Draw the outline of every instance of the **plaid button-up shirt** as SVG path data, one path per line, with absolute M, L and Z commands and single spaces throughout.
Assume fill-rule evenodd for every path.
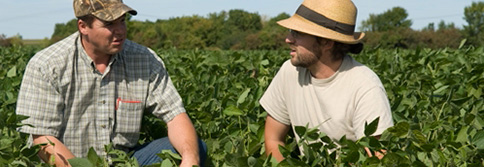
M 22 126 L 18 131 L 34 135 L 48 135 L 55 136 L 65 144 L 76 157 L 86 157 L 89 148 L 93 147 L 99 155 L 105 155 L 104 146 L 112 142 L 115 147 L 124 148 L 130 148 L 137 145 L 143 112 L 151 113 L 167 122 L 179 114 L 185 112 L 181 99 L 170 79 L 162 61 L 153 51 L 148 48 L 127 40 L 122 51 L 112 56 L 105 72 L 101 73 L 96 69 L 92 59 L 88 57 L 81 44 L 79 33 L 75 33 L 61 41 L 37 53 L 29 62 L 26 68 L 19 94 L 16 111 L 18 115 L 25 115 L 30 117 L 21 123 L 34 126 Z

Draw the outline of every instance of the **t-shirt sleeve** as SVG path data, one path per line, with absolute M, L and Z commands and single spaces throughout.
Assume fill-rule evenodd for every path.
M 393 126 L 393 122 L 392 117 L 391 110 L 387 96 L 383 87 L 378 87 L 378 86 L 370 89 L 364 93 L 358 101 L 357 104 L 356 110 L 354 114 L 353 124 L 355 128 L 355 134 L 357 138 L 364 137 L 365 123 L 370 124 L 374 120 L 379 117 L 378 127 L 375 133 L 370 136 L 374 136 L 381 135 L 383 131 L 392 126 Z
M 186 112 L 181 98 L 179 94 L 173 84 L 170 78 L 162 60 L 154 53 L 153 53 L 157 60 L 152 62 L 153 69 L 150 79 L 148 96 L 147 101 L 147 105 L 149 110 L 153 112 L 154 115 L 166 122 L 170 121 L 176 116 L 181 113 Z
M 56 88 L 56 83 L 52 77 L 56 75 L 52 73 L 47 73 L 48 71 L 52 72 L 54 70 L 46 70 L 48 66 L 39 64 L 40 62 L 35 56 L 28 64 L 24 73 L 17 101 L 16 114 L 30 117 L 22 121 L 23 126 L 18 129 L 20 132 L 39 135 L 45 135 L 58 136 L 63 123 L 62 119 L 63 117 L 64 101 L 62 96 Z
M 286 68 L 289 62 L 286 62 L 281 68 L 278 72 L 273 79 L 265 92 L 261 98 L 259 102 L 263 108 L 267 111 L 267 113 L 271 116 L 276 120 L 286 125 L 291 125 L 290 121 L 285 100 L 285 95 L 284 91 L 285 87 L 285 82 Z

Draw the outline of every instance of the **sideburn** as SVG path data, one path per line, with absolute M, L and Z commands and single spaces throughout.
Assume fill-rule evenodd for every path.
M 78 17 L 78 20 L 81 20 L 86 23 L 89 28 L 92 28 L 92 25 L 94 21 L 95 18 L 96 17 L 90 14 L 89 15 Z
M 313 45 L 313 49 L 312 47 L 315 56 L 316 56 L 318 60 L 322 57 L 322 51 L 321 47 L 326 44 L 327 40 L 326 42 L 325 39 L 318 37 L 317 36 L 316 41 Z

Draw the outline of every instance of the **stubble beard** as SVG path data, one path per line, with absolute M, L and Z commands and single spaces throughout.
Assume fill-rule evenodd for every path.
M 292 59 L 291 58 L 291 63 L 295 66 L 300 67 L 307 68 L 312 65 L 317 63 L 322 55 L 322 52 L 319 46 L 319 44 L 315 43 L 315 45 L 313 45 L 312 50 L 309 50 L 309 52 L 303 53 L 299 53 L 297 52 L 295 57 Z M 311 51 L 313 52 L 310 52 Z

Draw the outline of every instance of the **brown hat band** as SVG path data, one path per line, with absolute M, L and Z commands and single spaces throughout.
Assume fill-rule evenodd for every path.
M 355 27 L 356 26 L 338 22 L 330 19 L 321 14 L 318 13 L 310 9 L 303 5 L 302 5 L 297 9 L 296 14 L 314 23 L 327 28 L 343 34 L 349 35 L 353 35 Z

